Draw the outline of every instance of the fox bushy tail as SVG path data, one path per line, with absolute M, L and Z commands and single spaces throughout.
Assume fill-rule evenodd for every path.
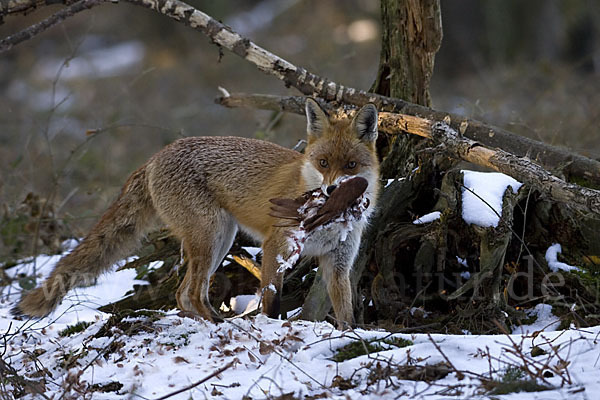
M 110 269 L 115 262 L 131 254 L 137 247 L 141 238 L 154 225 L 156 213 L 154 209 L 148 188 L 145 165 L 131 175 L 122 190 L 118 198 L 105 213 L 84 239 L 74 250 L 59 261 L 50 275 L 41 286 L 25 294 L 17 305 L 12 309 L 13 314 L 34 317 L 42 317 L 47 315 L 55 309 L 70 289 L 80 285 L 92 283 L 102 273 Z

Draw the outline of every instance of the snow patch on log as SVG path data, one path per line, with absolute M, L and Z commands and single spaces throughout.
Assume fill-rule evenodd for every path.
M 464 186 L 462 192 L 462 218 L 469 224 L 474 224 L 483 227 L 497 227 L 502 211 L 503 196 L 509 185 L 512 189 L 513 193 L 517 193 L 522 184 L 510 176 L 501 173 L 491 172 L 481 172 L 462 170 Z
M 549 269 L 553 272 L 564 271 L 572 271 L 574 270 L 577 271 L 581 269 L 578 267 L 569 265 L 565 263 L 558 261 L 557 255 L 562 252 L 562 248 L 560 244 L 556 243 L 548 248 L 545 254 L 545 258 L 548 264 Z
M 429 213 L 422 216 L 418 218 L 412 222 L 413 224 L 417 225 L 429 223 L 439 219 L 442 212 L 438 211 L 434 211 L 434 212 Z

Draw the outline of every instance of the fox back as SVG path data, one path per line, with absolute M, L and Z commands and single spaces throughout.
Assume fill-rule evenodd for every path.
M 196 137 L 180 139 L 160 151 L 130 177 L 117 199 L 76 249 L 61 259 L 47 280 L 38 288 L 26 294 L 12 312 L 41 318 L 51 312 L 71 288 L 91 281 L 101 273 L 110 270 L 113 263 L 134 251 L 142 237 L 159 221 L 168 226 L 181 241 L 188 260 L 187 269 L 176 295 L 179 308 L 210 320 L 218 316 L 207 299 L 210 278 L 228 252 L 240 227 L 262 242 L 263 254 L 261 276 L 263 312 L 274 317 L 278 316 L 283 278 L 277 259 L 289 249 L 284 229 L 277 227 L 277 219 L 270 215 L 270 198 L 295 198 L 305 192 L 320 187 L 329 194 L 341 180 L 350 176 L 361 176 L 369 182 L 365 193 L 371 204 L 367 212 L 372 212 L 379 188 L 378 175 L 379 166 L 375 150 L 377 134 L 377 109 L 371 104 L 362 107 L 351 120 L 333 121 L 314 99 L 307 99 L 306 105 L 308 146 L 304 155 L 268 142 L 236 137 Z M 352 305 L 349 272 L 359 247 L 363 224 L 357 224 L 347 238 L 334 226 L 314 236 L 306 248 L 310 254 L 319 258 L 337 320 L 344 322 L 352 322 Z

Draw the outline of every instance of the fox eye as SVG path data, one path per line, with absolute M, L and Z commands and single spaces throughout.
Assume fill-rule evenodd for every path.
M 346 166 L 346 168 L 350 169 L 354 169 L 356 167 L 357 163 L 354 161 L 350 161 Z
M 322 168 L 327 168 L 328 166 L 328 161 L 325 159 L 321 159 L 320 158 L 319 163 Z

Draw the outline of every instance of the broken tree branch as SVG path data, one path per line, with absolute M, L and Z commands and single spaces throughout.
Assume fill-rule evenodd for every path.
M 272 95 L 254 94 L 233 93 L 226 96 L 220 96 L 215 99 L 215 103 L 231 108 L 236 107 L 242 107 L 294 113 L 303 115 L 305 112 L 305 101 L 306 97 L 300 96 L 288 96 L 288 97 Z M 380 132 L 384 132 L 391 135 L 409 133 L 431 139 L 431 125 L 433 121 L 423 118 L 410 115 L 383 111 L 379 113 L 378 128 Z M 356 109 L 347 107 L 336 107 L 336 106 L 317 99 L 322 107 L 327 110 L 330 115 L 335 118 L 353 118 Z
M 487 125 L 474 121 L 469 122 L 465 120 L 455 129 L 451 117 L 447 114 L 430 110 L 429 116 L 425 117 L 408 113 L 380 112 L 379 125 L 380 131 L 392 135 L 406 132 L 431 139 L 431 126 L 435 121 L 444 122 L 454 129 L 459 130 L 464 137 L 478 142 L 489 147 L 496 147 L 514 155 L 534 159 L 547 169 L 553 169 L 567 166 L 569 175 L 581 178 L 590 182 L 595 186 L 600 186 L 600 162 L 585 157 L 567 150 L 509 133 L 505 135 L 497 135 L 490 128 L 487 135 L 470 135 L 469 124 L 476 123 L 483 128 Z M 256 94 L 233 93 L 228 96 L 216 97 L 215 102 L 227 107 L 245 107 L 304 114 L 304 104 L 305 98 L 301 96 L 283 96 Z M 354 109 L 338 108 L 335 104 L 331 104 L 321 101 L 321 106 L 328 110 L 334 117 L 353 116 Z M 581 169 L 585 166 L 590 169 Z
M 378 126 L 381 131 L 390 134 L 410 133 L 434 140 L 435 142 L 444 144 L 446 150 L 457 158 L 507 174 L 535 188 L 545 195 L 557 201 L 573 205 L 582 210 L 600 214 L 600 191 L 586 188 L 566 182 L 550 173 L 527 157 L 520 157 L 502 149 L 491 149 L 469 138 L 464 137 L 442 120 L 435 121 L 410 115 L 387 112 L 380 112 Z M 304 97 L 285 97 L 265 95 L 254 95 L 232 94 L 226 97 L 219 97 L 214 101 L 228 107 L 250 107 L 304 114 Z M 354 110 L 349 109 L 333 109 L 331 105 L 323 104 L 335 117 L 346 116 L 353 116 Z M 500 147 L 506 147 L 506 143 L 502 142 Z
M 528 158 L 520 157 L 499 149 L 490 149 L 473 140 L 463 137 L 455 130 L 443 122 L 435 122 L 432 126 L 432 138 L 435 142 L 443 144 L 447 150 L 457 157 L 470 162 L 487 167 L 506 174 L 537 189 L 538 191 L 552 199 L 575 207 L 581 210 L 594 213 L 600 216 L 600 191 L 586 188 L 581 186 L 569 183 L 555 176 Z
M 122 0 L 128 3 L 143 6 L 191 27 L 205 34 L 216 44 L 229 50 L 254 65 L 261 71 L 282 80 L 286 86 L 293 86 L 305 95 L 311 95 L 339 104 L 343 103 L 361 106 L 370 102 L 375 103 L 379 110 L 404 114 L 436 121 L 443 121 L 466 137 L 492 147 L 501 147 L 506 151 L 521 157 L 525 156 L 538 161 L 549 169 L 560 169 L 568 179 L 572 176 L 577 178 L 580 183 L 592 187 L 600 187 L 600 162 L 566 150 L 511 133 L 500 128 L 463 117 L 435 110 L 398 99 L 386 97 L 344 86 L 309 72 L 267 51 L 201 11 L 179 0 Z M 20 12 L 28 11 L 49 4 L 70 4 L 73 0 L 13 0 L 0 9 L 0 18 Z M 116 2 L 109 0 L 95 0 L 105 2 Z
M 59 11 L 47 18 L 16 33 L 0 40 L 0 54 L 11 49 L 16 45 L 24 41 L 32 38 L 43 32 L 49 28 L 82 11 L 87 10 L 97 5 L 102 4 L 106 0 L 80 0 Z

